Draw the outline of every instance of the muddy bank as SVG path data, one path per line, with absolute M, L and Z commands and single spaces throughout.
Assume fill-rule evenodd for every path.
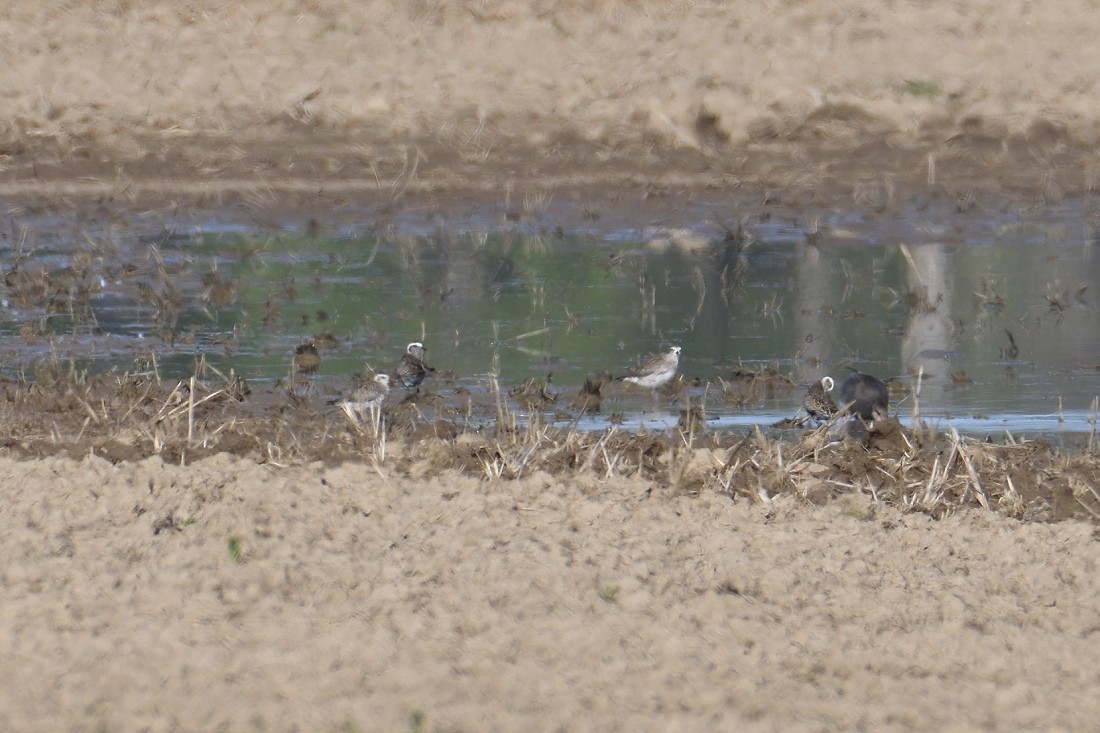
M 5 81 L 0 119 L 0 197 L 29 206 L 76 198 L 126 208 L 216 207 L 237 201 L 267 213 L 289 206 L 334 207 L 354 197 L 389 205 L 416 196 L 477 194 L 497 199 L 553 190 L 564 196 L 587 189 L 667 190 L 717 187 L 818 205 L 871 201 L 884 208 L 930 181 L 963 198 L 1006 193 L 1030 203 L 1091 191 L 1097 170 L 1093 46 L 1089 32 L 1100 11 L 1082 2 L 1055 8 L 1026 3 L 932 4 L 873 8 L 847 0 L 792 7 L 773 4 L 557 2 L 302 3 L 278 0 L 233 7 L 203 2 L 104 3 L 85 7 L 18 0 L 0 23 L 0 60 L 18 71 Z
M 831 428 L 792 430 L 769 437 L 759 429 L 733 432 L 708 430 L 702 407 L 684 409 L 677 428 L 657 432 L 613 427 L 594 432 L 576 431 L 565 419 L 552 426 L 543 412 L 531 411 L 524 394 L 493 396 L 440 385 L 436 393 L 391 394 L 382 405 L 379 422 L 344 411 L 316 391 L 303 392 L 294 384 L 252 390 L 239 377 L 162 381 L 150 375 L 105 374 L 92 377 L 42 369 L 34 383 L 7 382 L 0 398 L 0 444 L 11 458 L 98 457 L 118 464 L 155 458 L 181 466 L 221 454 L 278 466 L 371 464 L 388 474 L 416 478 L 449 471 L 490 482 L 513 481 L 538 473 L 564 479 L 579 473 L 601 478 L 623 477 L 685 495 L 712 493 L 765 506 L 782 494 L 814 505 L 853 495 L 868 503 L 941 517 L 966 508 L 981 508 L 1032 521 L 1100 517 L 1100 499 L 1093 487 L 1100 465 L 1091 440 L 1066 454 L 1044 440 L 1018 440 L 1007 434 L 1001 445 L 920 427 L 909 430 L 893 420 L 879 421 L 871 432 L 841 441 Z M 578 389 L 560 391 L 558 411 L 575 424 L 593 397 Z

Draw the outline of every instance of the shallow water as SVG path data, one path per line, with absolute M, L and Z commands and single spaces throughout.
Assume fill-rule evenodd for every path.
M 1098 269 L 1091 218 L 1084 202 L 1035 211 L 963 213 L 934 201 L 883 217 L 854 212 L 823 214 L 813 224 L 821 232 L 807 238 L 805 218 L 752 214 L 744 238 L 726 237 L 699 204 L 699 226 L 673 230 L 606 223 L 564 230 L 469 217 L 452 229 L 398 222 L 381 237 L 349 231 L 326 234 L 259 232 L 214 225 L 169 229 L 153 236 L 91 228 L 48 236 L 12 226 L 0 252 L 7 277 L 2 326 L 9 373 L 51 355 L 97 369 L 133 370 L 135 357 L 171 379 L 191 375 L 199 358 L 222 371 L 234 370 L 256 384 L 273 384 L 288 375 L 293 348 L 320 331 L 336 336 L 314 381 L 335 392 L 345 388 L 356 371 L 393 368 L 408 341 L 424 340 L 430 363 L 451 377 L 429 385 L 434 391 L 484 393 L 494 372 L 504 389 L 551 374 L 551 390 L 570 395 L 593 371 L 620 374 L 637 356 L 675 344 L 683 346 L 681 372 L 695 384 L 684 393 L 696 403 L 704 400 L 712 427 L 741 428 L 794 416 L 807 383 L 829 373 L 839 381 L 852 367 L 899 381 L 897 413 L 907 421 L 913 412 L 915 375 L 921 374 L 919 413 L 924 419 L 974 434 L 1087 432 L 1093 400 L 1100 394 L 1100 334 L 1094 302 Z M 626 426 L 675 424 L 684 397 L 659 404 L 648 392 L 615 391 L 583 426 L 604 427 L 613 416 Z M 734 370 L 753 371 L 770 366 L 795 380 L 796 388 L 722 394 Z M 35 276 L 54 287 L 48 299 L 35 290 Z

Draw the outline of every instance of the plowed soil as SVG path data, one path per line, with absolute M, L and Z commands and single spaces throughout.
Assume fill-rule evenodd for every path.
M 478 430 L 459 429 L 457 420 L 418 421 L 390 403 L 384 433 L 287 394 L 243 394 L 233 384 L 166 385 L 146 375 L 83 376 L 45 368 L 25 382 L 9 368 L 0 404 L 0 537 L 4 602 L 0 611 L 0 728 L 12 731 L 128 731 L 1091 730 L 1100 716 L 1097 543 L 1100 471 L 1091 450 L 1062 452 L 1041 441 L 996 446 L 883 426 L 866 440 L 835 443 L 816 431 L 793 441 L 697 432 L 691 420 L 670 435 L 583 434 L 515 424 L 488 404 Z M 1090 4 L 785 2 L 439 1 L 94 2 L 10 0 L 0 15 L 0 197 L 9 242 L 56 223 L 145 227 L 214 219 L 264 227 L 436 222 L 492 209 L 503 224 L 555 208 L 555 225 L 676 218 L 677 202 L 724 196 L 729 206 L 783 206 L 811 225 L 816 211 L 857 208 L 884 217 L 931 191 L 968 211 L 1050 206 L 1067 197 L 1091 197 L 1098 170 L 1096 8 Z

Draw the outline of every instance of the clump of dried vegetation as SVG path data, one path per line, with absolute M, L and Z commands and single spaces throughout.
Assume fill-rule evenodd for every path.
M 1043 440 L 1018 441 L 1008 434 L 1000 445 L 883 420 L 859 438 L 838 439 L 828 425 L 818 430 L 770 435 L 758 427 L 746 434 L 707 432 L 704 405 L 689 405 L 683 412 L 679 427 L 665 431 L 628 431 L 616 426 L 599 431 L 577 430 L 575 421 L 550 422 L 545 412 L 530 410 L 495 389 L 482 409 L 449 410 L 437 396 L 416 394 L 389 401 L 378 421 L 367 424 L 347 419 L 339 409 L 280 388 L 251 390 L 241 378 L 205 367 L 199 376 L 180 381 L 161 380 L 155 371 L 91 375 L 57 363 L 38 367 L 35 382 L 12 379 L 0 383 L 0 445 L 12 455 L 31 458 L 64 453 L 76 457 L 94 454 L 115 462 L 158 456 L 167 462 L 185 463 L 223 452 L 277 465 L 318 461 L 372 463 L 378 471 L 421 476 L 452 470 L 501 482 L 537 473 L 635 478 L 675 493 L 712 492 L 770 507 L 779 495 L 817 504 L 852 493 L 865 496 L 869 507 L 886 504 L 939 517 L 962 507 L 980 507 L 1025 519 L 1100 518 L 1100 497 L 1093 485 L 1100 472 L 1100 457 L 1090 445 L 1065 453 Z

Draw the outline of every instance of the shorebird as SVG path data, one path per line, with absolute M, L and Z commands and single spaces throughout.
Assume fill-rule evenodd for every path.
M 509 395 L 516 398 L 529 409 L 538 410 L 545 409 L 556 401 L 557 395 L 549 390 L 549 386 L 552 381 L 552 372 L 544 379 L 529 377 L 520 384 L 509 391 Z
M 588 373 L 585 382 L 580 389 L 574 401 L 574 406 L 578 408 L 580 413 L 591 412 L 596 413 L 600 412 L 601 400 L 601 390 L 612 381 L 611 375 L 606 372 L 600 372 L 596 374 Z
M 304 374 L 308 375 L 313 374 L 317 371 L 321 363 L 321 358 L 316 345 L 312 340 L 296 347 L 295 352 L 292 362 L 292 370 L 295 375 L 300 374 Z
M 426 348 L 422 342 L 410 342 L 395 371 L 396 380 L 407 389 L 416 389 L 430 373 L 435 372 L 432 368 L 427 366 L 424 361 Z
M 838 408 L 829 393 L 834 387 L 834 381 L 830 376 L 826 376 L 810 385 L 803 400 L 803 407 L 811 419 L 818 423 L 826 422 L 836 414 Z
M 647 356 L 637 365 L 628 369 L 627 374 L 622 380 L 646 388 L 655 390 L 668 382 L 675 376 L 682 347 L 674 346 L 664 353 L 657 353 Z
M 855 370 L 840 385 L 839 395 L 841 405 L 845 406 L 848 414 L 857 415 L 865 421 L 886 417 L 888 413 L 889 395 L 887 385 L 881 380 L 873 376 Z
M 377 424 L 383 402 L 389 391 L 390 385 L 390 378 L 388 374 L 381 373 L 374 376 L 373 380 L 365 383 L 355 388 L 345 401 L 341 402 L 340 406 L 353 422 L 362 422 L 367 415 L 371 416 L 372 422 Z

